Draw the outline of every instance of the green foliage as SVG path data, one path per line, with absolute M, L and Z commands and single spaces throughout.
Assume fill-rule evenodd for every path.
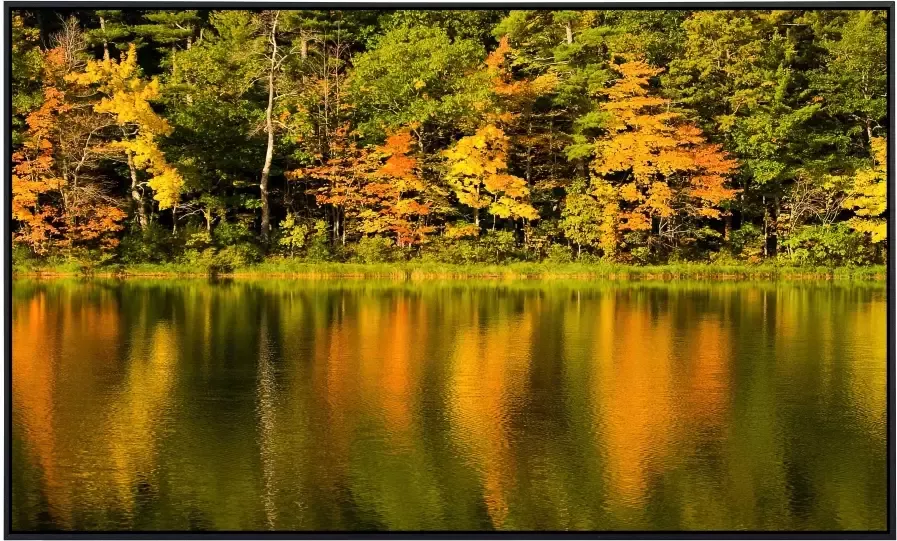
M 314 225 L 314 231 L 312 234 L 306 256 L 309 261 L 318 262 L 331 261 L 334 257 L 329 238 L 329 230 L 327 222 L 323 220 L 317 220 Z
M 567 246 L 559 244 L 551 244 L 548 250 L 546 261 L 554 263 L 571 263 L 574 259 L 574 254 L 572 249 Z
M 12 47 L 10 57 L 11 62 L 12 134 L 12 143 L 18 145 L 22 143 L 22 132 L 25 128 L 25 117 L 31 112 L 41 105 L 42 99 L 40 77 L 43 64 L 43 57 L 39 48 L 39 30 L 31 25 L 35 24 L 30 13 L 17 11 L 11 11 Z
M 128 264 L 141 263 L 161 263 L 169 261 L 173 258 L 174 251 L 180 247 L 181 241 L 173 236 L 170 230 L 155 222 L 151 222 L 142 228 L 135 227 L 130 230 L 121 241 L 118 247 L 118 256 L 121 262 Z
M 425 260 L 444 263 L 463 264 L 485 263 L 494 264 L 512 260 L 519 255 L 513 233 L 509 231 L 490 231 L 474 239 L 466 238 L 453 239 L 444 236 L 433 240 L 422 249 L 422 254 Z
M 306 244 L 308 235 L 310 228 L 308 224 L 297 221 L 296 217 L 292 213 L 288 213 L 285 219 L 280 222 L 280 234 L 278 240 L 278 244 L 287 248 L 290 256 L 294 255 L 295 251 L 303 249 Z
M 471 124 L 486 98 L 486 82 L 482 72 L 477 72 L 476 68 L 486 55 L 483 46 L 469 39 L 452 40 L 444 30 L 438 27 L 401 26 L 385 34 L 375 49 L 362 54 L 355 58 L 350 90 L 364 119 L 359 126 L 363 133 L 377 134 L 409 125 L 418 125 L 417 132 L 431 124 L 461 127 Z
M 744 224 L 742 227 L 730 233 L 726 243 L 726 247 L 729 254 L 734 257 L 751 261 L 758 261 L 761 257 L 765 240 L 763 234 L 762 229 L 752 224 Z
M 438 28 L 444 31 L 451 40 L 466 39 L 482 43 L 488 43 L 491 37 L 492 29 L 502 16 L 503 12 L 498 10 L 443 10 L 400 10 L 382 15 L 380 22 L 382 31 L 386 32 L 403 27 L 413 27 Z
M 354 246 L 354 257 L 364 263 L 378 263 L 398 261 L 403 259 L 403 250 L 396 246 L 394 242 L 389 238 L 378 236 L 369 237 L 365 236 L 360 239 L 358 243 Z
M 827 226 L 805 226 L 800 228 L 782 243 L 788 252 L 781 256 L 792 263 L 801 265 L 824 266 L 856 266 L 870 263 L 873 256 L 872 252 L 868 246 L 864 244 L 862 235 L 853 231 L 843 223 Z

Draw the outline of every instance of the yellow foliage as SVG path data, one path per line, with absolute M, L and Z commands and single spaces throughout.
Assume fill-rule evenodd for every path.
M 131 44 L 119 61 L 108 59 L 89 61 L 83 73 L 76 73 L 66 76 L 66 81 L 83 86 L 95 85 L 104 96 L 94 107 L 95 112 L 113 115 L 117 125 L 137 130 L 136 137 L 113 143 L 110 147 L 130 154 L 136 167 L 152 175 L 148 182 L 161 211 L 177 204 L 184 181 L 178 170 L 169 164 L 155 141 L 160 137 L 168 135 L 173 131 L 168 122 L 153 110 L 150 102 L 160 96 L 160 84 L 156 78 L 146 81 L 139 76 L 135 45 Z
M 870 234 L 873 242 L 878 243 L 887 240 L 887 223 L 883 215 L 887 209 L 887 173 L 886 169 L 887 143 L 886 138 L 877 137 L 872 139 L 873 165 L 857 172 L 853 179 L 853 188 L 849 196 L 843 203 L 844 208 L 852 210 L 856 216 L 848 221 L 848 225 L 856 231 Z
M 509 142 L 504 132 L 491 123 L 479 129 L 474 135 L 463 138 L 452 148 L 443 152 L 448 162 L 447 180 L 460 202 L 475 209 L 488 208 L 494 215 L 505 218 L 524 218 L 533 220 L 538 218 L 538 213 L 528 202 L 529 192 L 524 179 L 506 173 L 507 167 L 506 159 Z

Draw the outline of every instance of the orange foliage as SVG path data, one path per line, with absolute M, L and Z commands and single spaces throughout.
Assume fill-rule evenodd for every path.
M 717 219 L 725 213 L 718 205 L 736 196 L 738 190 L 727 187 L 726 183 L 738 165 L 717 145 L 707 144 L 699 129 L 683 119 L 680 113 L 670 111 L 671 100 L 649 95 L 649 80 L 663 71 L 640 61 L 631 61 L 614 67 L 622 76 L 614 85 L 604 91 L 610 100 L 601 107 L 611 116 L 606 135 L 598 140 L 595 145 L 596 157 L 592 165 L 593 172 L 602 180 L 614 186 L 622 209 L 618 226 L 620 230 L 651 230 L 653 220 L 660 219 L 660 235 L 673 233 L 673 222 L 692 215 Z
M 44 53 L 43 94 L 44 100 L 41 106 L 26 118 L 27 129 L 24 143 L 13 155 L 12 195 L 12 218 L 20 224 L 14 235 L 14 241 L 28 245 L 35 253 L 42 254 L 54 247 L 66 248 L 95 241 L 105 248 L 113 247 L 119 241 L 111 235 L 122 229 L 121 222 L 126 216 L 97 185 L 78 181 L 79 168 L 84 162 L 90 147 L 85 144 L 77 167 L 66 167 L 58 163 L 57 156 L 61 151 L 59 143 L 65 137 L 82 126 L 67 116 L 74 108 L 66 99 L 66 93 L 56 86 L 63 65 L 64 52 L 60 46 Z M 73 162 L 72 156 L 63 156 Z M 84 134 L 76 133 L 76 139 Z
M 413 145 L 410 130 L 404 129 L 389 135 L 383 146 L 372 148 L 361 148 L 347 138 L 348 130 L 344 128 L 338 132 L 332 157 L 320 165 L 292 172 L 288 175 L 292 178 L 306 177 L 327 182 L 325 186 L 314 191 L 318 203 L 331 205 L 341 210 L 345 217 L 359 219 L 358 230 L 365 234 L 393 234 L 399 246 L 408 246 L 425 242 L 426 236 L 436 229 L 426 222 L 433 208 L 434 190 L 422 177 L 417 159 L 410 154 Z

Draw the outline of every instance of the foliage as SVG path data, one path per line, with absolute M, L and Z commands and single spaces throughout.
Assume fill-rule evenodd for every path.
M 396 261 L 402 259 L 402 253 L 390 239 L 379 236 L 361 238 L 354 248 L 354 254 L 357 259 L 364 263 L 379 263 Z
M 853 231 L 843 223 L 833 225 L 823 226 L 805 226 L 801 228 L 793 235 L 783 242 L 788 251 L 786 257 L 793 263 L 802 265 L 825 266 L 853 266 L 867 264 L 872 255 L 868 246 L 864 244 L 861 235 Z
M 217 270 L 255 264 L 267 255 L 319 264 L 355 259 L 396 263 L 413 258 L 470 265 L 549 260 L 606 265 L 701 261 L 816 265 L 828 257 L 846 264 L 882 263 L 887 256 L 887 12 L 883 10 L 344 10 L 32 9 L 11 13 L 12 235 L 18 250 L 45 262 L 169 265 Z
M 857 171 L 853 178 L 853 185 L 849 192 L 849 196 L 843 202 L 843 207 L 853 211 L 855 216 L 848 221 L 847 225 L 859 232 L 870 234 L 873 243 L 878 243 L 886 240 L 887 232 L 887 223 L 884 217 L 887 207 L 887 141 L 882 138 L 873 138 L 871 143 L 873 152 L 873 164 Z
M 684 121 L 681 114 L 670 110 L 670 100 L 650 95 L 649 79 L 662 71 L 641 61 L 629 61 L 613 66 L 622 76 L 608 89 L 601 92 L 610 98 L 602 107 L 611 119 L 608 123 L 606 134 L 596 140 L 594 149 L 592 193 L 598 200 L 606 203 L 601 211 L 587 210 L 613 222 L 605 227 L 608 236 L 629 232 L 648 232 L 649 244 L 654 237 L 671 247 L 695 236 L 694 219 L 718 219 L 724 215 L 721 205 L 734 197 L 738 190 L 727 187 L 727 181 L 737 167 L 737 162 L 729 157 L 720 146 L 706 143 L 699 129 Z M 606 253 L 611 253 L 611 241 L 605 241 Z
M 508 139 L 502 130 L 492 125 L 486 125 L 478 130 L 474 135 L 461 138 L 454 147 L 444 152 L 447 162 L 447 179 L 460 203 L 473 208 L 475 225 L 479 225 L 480 219 L 479 210 L 485 208 L 495 217 L 515 219 L 521 218 L 531 220 L 538 219 L 538 213 L 528 202 L 529 191 L 523 179 L 507 173 L 507 160 Z

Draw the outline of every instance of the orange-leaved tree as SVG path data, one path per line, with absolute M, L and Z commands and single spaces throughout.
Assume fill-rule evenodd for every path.
M 370 196 L 364 192 L 364 188 L 370 177 L 377 168 L 375 157 L 369 148 L 358 146 L 347 124 L 332 133 L 329 152 L 326 157 L 320 154 L 316 156 L 320 161 L 315 165 L 290 171 L 286 173 L 287 179 L 303 181 L 317 186 L 307 190 L 308 194 L 313 194 L 318 205 L 328 205 L 330 209 L 333 240 L 341 239 L 344 245 L 349 226 L 371 202 Z
M 12 200 L 12 219 L 19 223 L 13 237 L 16 242 L 28 245 L 35 253 L 42 254 L 54 249 L 67 249 L 75 247 L 90 247 L 110 248 L 118 243 L 115 233 L 123 229 L 120 223 L 126 216 L 115 199 L 107 194 L 100 175 L 96 170 L 101 153 L 97 146 L 101 144 L 100 133 L 108 126 L 90 110 L 69 101 L 64 86 L 64 77 L 73 64 L 68 61 L 76 53 L 59 46 L 43 53 L 42 89 L 43 99 L 41 106 L 27 116 L 23 145 L 13 153 Z
M 410 130 L 406 128 L 388 136 L 384 144 L 376 148 L 377 152 L 386 157 L 385 162 L 371 175 L 363 190 L 368 197 L 367 207 L 360 215 L 362 222 L 360 228 L 364 233 L 381 233 L 390 232 L 396 235 L 396 241 L 399 246 L 408 246 L 424 242 L 428 234 L 436 229 L 427 221 L 434 205 L 434 201 L 440 194 L 436 188 L 428 184 L 421 173 L 418 161 L 411 153 L 412 145 L 412 136 Z
M 624 234 L 632 231 L 647 240 L 649 247 L 659 244 L 670 247 L 695 238 L 695 218 L 720 218 L 726 212 L 721 206 L 739 192 L 726 184 L 738 165 L 717 145 L 707 143 L 700 130 L 684 119 L 682 114 L 671 110 L 672 101 L 651 94 L 650 79 L 663 71 L 637 59 L 613 66 L 621 76 L 611 87 L 603 91 L 609 100 L 600 106 L 609 118 L 604 135 L 595 141 L 592 167 L 591 193 L 613 219 L 613 236 L 605 233 L 602 246 L 606 256 L 615 255 Z

